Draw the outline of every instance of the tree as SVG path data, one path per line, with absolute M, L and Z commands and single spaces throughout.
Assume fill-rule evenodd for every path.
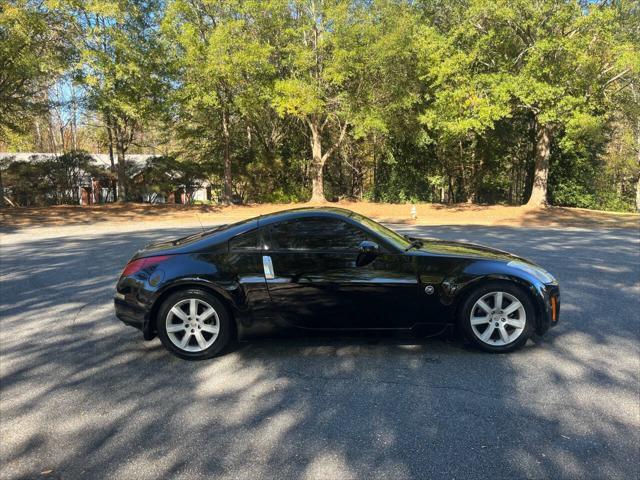
M 420 60 L 418 67 L 420 77 L 425 81 L 427 102 L 419 119 L 426 129 L 426 141 L 433 143 L 443 175 L 447 178 L 448 198 L 450 202 L 456 201 L 456 189 L 471 199 L 472 194 L 465 182 L 465 173 L 475 173 L 476 167 L 470 160 L 475 160 L 477 139 L 492 129 L 499 120 L 511 115 L 509 91 L 499 86 L 502 79 L 499 73 L 482 67 L 477 48 L 472 48 L 464 38 L 467 33 L 465 23 L 446 26 L 452 30 L 442 30 L 430 24 L 423 25 L 418 32 L 415 42 Z M 462 180 L 461 188 L 455 189 L 453 183 L 455 176 Z M 466 8 L 457 12 L 463 16 Z
M 618 113 L 612 118 L 622 125 L 621 131 L 617 130 L 610 145 L 613 158 L 630 170 L 635 170 L 635 175 L 629 175 L 629 178 L 635 178 L 635 210 L 640 213 L 640 5 L 635 0 L 623 0 L 615 3 L 616 23 L 616 39 L 621 58 L 618 63 L 627 67 L 626 73 L 623 77 L 623 85 L 608 92 L 606 98 L 610 103 L 609 110 Z
M 271 47 L 256 34 L 258 17 L 266 13 L 269 6 L 242 2 L 175 0 L 168 6 L 168 14 L 164 24 L 164 30 L 175 46 L 174 57 L 177 74 L 175 95 L 181 125 L 180 129 L 190 149 L 205 161 L 218 151 L 222 153 L 223 202 L 232 201 L 233 187 L 232 171 L 233 163 L 233 129 L 238 129 L 243 111 L 251 108 L 251 98 L 273 68 L 270 63 Z
M 362 58 L 362 26 L 358 21 L 364 19 L 365 4 L 354 2 L 311 0 L 291 3 L 291 22 L 289 42 L 285 51 L 287 68 L 287 75 L 276 83 L 276 94 L 273 104 L 281 115 L 289 114 L 302 121 L 308 130 L 311 153 L 311 176 L 312 190 L 311 201 L 325 201 L 324 186 L 324 165 L 345 138 L 356 100 L 362 93 L 361 85 L 366 79 L 366 59 Z
M 75 66 L 75 78 L 86 90 L 86 107 L 100 113 L 115 147 L 117 157 L 118 201 L 126 201 L 126 153 L 145 122 L 161 114 L 162 100 L 166 97 L 164 45 L 159 34 L 159 25 L 162 3 L 158 0 L 97 0 L 93 2 L 67 2 L 67 8 L 77 21 L 78 37 L 83 40 L 79 47 L 79 59 Z
M 352 80 L 344 85 L 347 113 L 350 124 L 349 135 L 345 138 L 341 161 L 356 178 L 361 195 L 370 188 L 374 199 L 379 198 L 382 174 L 387 162 L 398 165 L 395 156 L 403 145 L 411 144 L 411 151 L 402 151 L 399 160 L 404 168 L 407 183 L 417 184 L 428 176 L 424 170 L 415 176 L 407 170 L 408 164 L 415 156 L 424 159 L 424 148 L 420 141 L 420 126 L 418 122 L 418 115 L 423 99 L 423 87 L 418 75 L 418 58 L 415 40 L 420 21 L 417 10 L 410 5 L 389 0 L 376 2 L 359 8 L 354 15 L 353 24 L 336 42 L 336 69 Z M 355 155 L 366 157 L 359 162 Z
M 188 198 L 192 198 L 193 192 L 201 188 L 209 173 L 196 162 L 190 161 L 180 161 L 174 157 L 168 156 L 159 156 L 148 158 L 145 167 L 142 171 L 145 193 L 169 193 L 174 192 L 179 189 L 183 189 Z
M 14 151 L 110 150 L 113 170 L 118 162 L 120 200 L 127 199 L 127 156 L 133 152 L 160 154 L 193 171 L 201 170 L 223 201 L 290 201 L 350 198 L 392 202 L 420 201 L 528 204 L 536 207 L 545 203 L 631 211 L 640 198 L 640 12 L 637 0 L 598 1 L 572 0 L 172 0 L 10 0 L 0 8 L 0 149 Z M 157 175 L 151 188 L 160 188 L 167 175 Z M 156 172 L 174 166 L 158 161 Z
M 534 170 L 529 206 L 546 205 L 550 155 L 554 138 L 571 122 L 575 129 L 582 120 L 587 128 L 593 119 L 606 113 L 603 103 L 605 91 L 614 88 L 632 72 L 628 51 L 632 46 L 616 38 L 615 10 L 602 4 L 586 4 L 548 0 L 533 3 L 526 0 L 471 0 L 462 8 L 463 21 L 448 26 L 444 33 L 432 26 L 425 27 L 425 48 L 432 53 L 429 59 L 437 65 L 431 71 L 435 100 L 428 108 L 424 120 L 430 126 L 441 129 L 446 137 L 471 131 L 477 134 L 493 127 L 498 120 L 525 111 L 531 118 L 535 129 Z
M 35 114 L 46 111 L 48 104 L 47 91 L 62 73 L 71 55 L 68 19 L 61 11 L 48 9 L 45 2 L 26 0 L 8 0 L 0 8 L 0 105 L 2 113 L 0 117 L 0 141 L 7 139 L 11 132 L 20 132 L 25 130 L 29 119 Z

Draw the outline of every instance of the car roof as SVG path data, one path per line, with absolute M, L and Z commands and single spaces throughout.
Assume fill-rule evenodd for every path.
M 299 219 L 299 218 L 320 217 L 339 218 L 343 218 L 343 219 L 352 217 L 354 212 L 347 209 L 334 207 L 300 207 L 302 208 L 297 208 L 285 210 L 268 214 L 262 215 L 258 218 L 258 225 L 261 226 L 283 221 Z

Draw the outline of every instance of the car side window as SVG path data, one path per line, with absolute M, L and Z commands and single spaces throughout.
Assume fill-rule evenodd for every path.
M 310 250 L 321 251 L 357 251 L 361 242 L 365 240 L 370 240 L 369 236 L 362 230 L 340 219 L 324 218 L 306 218 L 281 222 L 270 226 L 266 241 L 266 246 L 268 250 L 306 251 Z
M 229 251 L 255 251 L 260 249 L 258 242 L 259 238 L 258 228 L 250 231 L 236 236 L 229 240 Z

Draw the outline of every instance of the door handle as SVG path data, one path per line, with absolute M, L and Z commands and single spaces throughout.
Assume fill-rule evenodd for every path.
M 264 273 L 266 279 L 271 279 L 275 278 L 275 277 L 272 260 L 270 256 L 262 256 Z

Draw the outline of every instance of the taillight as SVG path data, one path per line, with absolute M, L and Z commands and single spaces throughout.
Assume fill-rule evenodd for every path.
M 162 256 L 157 256 L 142 258 L 137 259 L 129 262 L 123 271 L 121 276 L 129 276 L 138 272 L 144 269 L 158 264 L 170 258 L 169 254 Z

